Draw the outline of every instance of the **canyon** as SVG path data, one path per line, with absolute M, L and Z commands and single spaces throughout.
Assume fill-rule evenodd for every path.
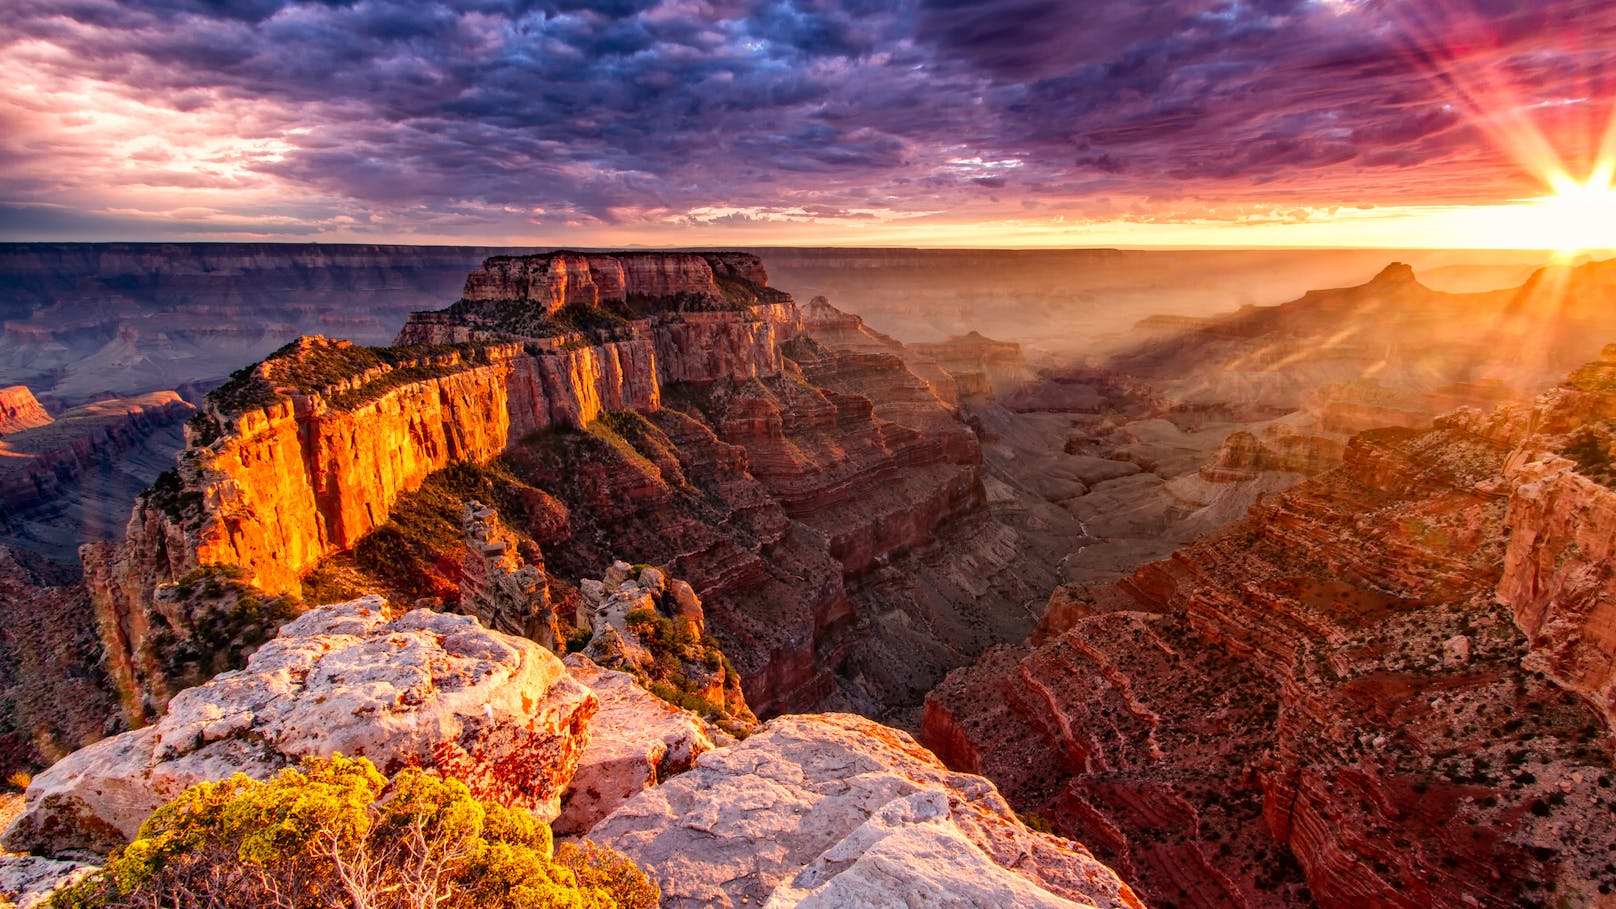
M 1599 479 L 1611 449 L 1582 441 L 1616 414 L 1616 347 L 1531 404 L 1454 411 L 1424 429 L 1385 428 L 1353 436 L 1341 466 L 1255 505 L 1249 517 L 1111 585 L 1073 585 L 1058 591 L 1029 645 L 994 649 L 974 666 L 953 674 L 927 698 L 922 739 L 950 765 L 994 778 L 1017 809 L 1048 818 L 1134 882 L 1154 906 L 1464 906 L 1599 905 L 1613 887 L 1611 717 L 1613 637 L 1605 525 L 1616 495 Z
M 108 734 L 188 711 L 199 687 L 244 669 L 307 616 L 363 600 L 378 617 L 424 609 L 569 654 L 563 670 L 603 706 L 578 722 L 543 800 L 566 831 L 594 831 L 657 871 L 674 905 L 832 902 L 912 864 L 896 886 L 1045 905 L 1322 907 L 1600 905 L 1609 900 L 1616 597 L 1609 568 L 1616 531 L 1616 356 L 1611 263 L 1526 271 L 1516 289 L 1483 290 L 1457 265 L 1440 291 L 1397 262 L 1366 282 L 1227 313 L 1153 317 L 1081 354 L 966 330 L 894 337 L 822 295 L 802 303 L 773 285 L 782 272 L 749 252 L 487 253 L 446 309 L 400 312 L 388 347 L 304 335 L 224 378 L 193 406 L 174 393 L 86 404 L 86 414 L 119 415 L 88 444 L 34 445 L 82 419 L 6 388 L 2 445 L 35 448 L 27 481 L 41 509 L 123 461 L 147 471 L 164 439 L 179 458 L 136 502 L 120 538 L 102 522 L 49 536 L 50 513 L 1 543 L 41 551 L 81 536 L 83 572 L 0 557 L 0 589 L 31 635 L 0 640 L 7 766 L 39 766 Z M 688 834 L 713 837 L 714 790 L 744 802 L 780 788 L 809 811 L 851 764 L 894 777 L 826 808 L 813 838 L 781 842 L 776 816 L 724 821 L 722 848 L 691 864 Z M 986 254 L 953 262 L 972 294 L 1047 281 L 1058 260 Z M 783 257 L 785 268 L 884 275 L 851 296 L 871 296 L 931 253 Z M 786 859 L 741 876 L 766 841 Z M 57 683 L 72 707 L 26 702 Z M 969 870 L 922 861 L 939 849 L 956 852 Z M 888 318 L 927 295 L 870 304 Z M 754 771 L 766 760 L 788 768 L 763 782 Z M 646 740 L 621 733 L 640 721 L 658 732 Z

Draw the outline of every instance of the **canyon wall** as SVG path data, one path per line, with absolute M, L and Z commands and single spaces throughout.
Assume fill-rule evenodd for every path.
M 348 549 L 388 520 L 398 499 L 449 464 L 488 462 L 540 430 L 582 430 L 608 412 L 656 413 L 665 382 L 751 381 L 779 376 L 783 361 L 776 338 L 797 324 L 791 298 L 763 286 L 762 266 L 749 256 L 711 256 L 718 270 L 701 257 L 675 256 L 659 267 L 626 268 L 610 286 L 631 296 L 646 317 L 597 331 L 564 325 L 525 337 L 373 350 L 317 338 L 303 338 L 218 389 L 191 427 L 191 444 L 174 475 L 161 481 L 135 508 L 124 544 L 86 546 L 83 559 L 115 675 L 137 713 L 159 706 L 169 693 L 146 643 L 153 631 L 182 633 L 190 619 L 153 592 L 207 566 L 225 566 L 268 595 L 300 593 L 300 575 L 328 556 Z M 485 299 L 526 299 L 527 289 L 500 294 L 488 276 L 504 267 L 496 261 L 467 280 L 467 287 Z M 678 293 L 660 313 L 645 292 L 671 289 Z M 717 293 L 736 295 L 740 286 L 747 305 L 720 306 Z M 694 269 L 706 284 L 669 282 Z M 585 258 L 597 277 L 608 256 Z M 656 257 L 630 256 L 630 264 L 655 263 Z M 903 524 L 890 522 L 886 534 L 902 533 Z M 779 653 L 793 662 L 813 658 Z
M 1341 467 L 1260 502 L 1244 522 L 1202 539 L 1115 585 L 1065 589 L 1053 602 L 1034 646 L 999 649 L 948 678 L 927 700 L 923 737 L 948 763 L 993 777 L 1018 809 L 1042 814 L 1128 876 L 1147 899 L 1184 906 L 1491 907 L 1598 904 L 1616 883 L 1608 862 L 1613 825 L 1610 544 L 1616 495 L 1607 484 L 1609 444 L 1577 443 L 1614 414 L 1616 355 L 1527 407 L 1456 411 L 1425 430 L 1381 429 L 1352 438 Z
M 131 399 L 118 399 L 85 406 L 63 413 L 59 419 L 7 434 L 0 442 L 0 506 L 4 513 L 15 514 L 57 498 L 85 472 L 104 459 L 116 458 L 121 451 L 139 445 L 150 433 L 188 418 L 195 410 L 172 392 L 160 392 Z

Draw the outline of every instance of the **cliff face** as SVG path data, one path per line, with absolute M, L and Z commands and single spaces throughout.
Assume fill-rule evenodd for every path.
M 486 461 L 503 451 L 511 439 L 556 425 L 581 425 L 607 409 L 656 408 L 658 401 L 647 345 L 625 342 L 528 354 L 511 345 L 413 358 L 315 390 L 280 387 L 270 404 L 233 414 L 212 401 L 203 417 L 213 420 L 212 439 L 197 437 L 182 459 L 183 492 L 196 507 L 195 521 L 181 529 L 196 564 L 232 564 L 247 570 L 249 581 L 269 593 L 298 592 L 298 575 L 328 553 L 349 547 L 384 521 L 397 497 L 419 486 L 425 476 L 455 461 Z M 331 352 L 346 350 L 345 343 L 305 338 L 257 368 L 266 383 L 277 382 L 281 371 Z M 146 531 L 138 521 L 129 528 L 129 549 L 144 549 Z
M 951 677 L 928 699 L 923 737 L 950 765 L 993 777 L 1017 808 L 1044 814 L 1138 884 L 1145 898 L 1196 906 L 1497 906 L 1596 903 L 1613 882 L 1607 863 L 1613 828 L 1611 807 L 1609 518 L 1612 493 L 1596 478 L 1598 447 L 1579 443 L 1590 419 L 1608 419 L 1612 392 L 1574 381 L 1527 408 L 1506 408 L 1491 420 L 1462 410 L 1422 432 L 1388 429 L 1359 435 L 1348 445 L 1343 466 L 1261 502 L 1241 524 L 1195 543 L 1117 585 L 1065 593 L 1050 609 L 1035 648 L 1004 648 Z

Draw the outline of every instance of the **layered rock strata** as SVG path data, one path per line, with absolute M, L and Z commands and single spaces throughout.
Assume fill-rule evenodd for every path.
M 592 839 L 628 855 L 661 885 L 665 907 L 896 905 L 1074 907 L 1143 907 L 1130 888 L 1077 844 L 1027 829 L 987 780 L 950 772 L 905 734 L 852 715 L 782 716 L 742 744 L 707 753 L 691 771 L 629 800 L 589 832 Z
M 1526 408 L 1506 408 L 1492 418 L 1461 410 L 1426 431 L 1383 430 L 1354 437 L 1341 467 L 1263 502 L 1239 525 L 1193 544 L 1114 587 L 1065 592 L 1046 617 L 1037 647 L 1001 649 L 941 685 L 927 702 L 923 738 L 952 766 L 994 778 L 1018 808 L 1044 814 L 1138 884 L 1148 899 L 1186 906 L 1464 906 L 1597 905 L 1616 884 L 1607 845 L 1616 834 L 1612 765 L 1607 511 L 1613 498 L 1579 432 L 1612 417 L 1614 355 Z

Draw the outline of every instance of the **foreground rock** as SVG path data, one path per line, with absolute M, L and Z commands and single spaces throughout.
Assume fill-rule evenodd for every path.
M 627 854 L 663 887 L 665 907 L 797 906 L 1143 906 L 1126 884 L 1079 845 L 1025 828 L 988 780 L 950 772 L 907 735 L 853 715 L 782 716 L 742 744 L 706 754 L 690 772 L 630 800 L 591 831 L 591 839 Z
M 72 849 L 103 853 L 132 837 L 150 812 L 196 782 L 222 779 L 239 772 L 261 779 L 308 756 L 367 756 L 388 774 L 410 765 L 430 766 L 467 783 L 478 797 L 524 807 L 551 819 L 579 762 L 598 700 L 569 676 L 558 659 L 532 642 L 489 631 L 472 618 L 417 610 L 390 621 L 378 596 L 310 611 L 287 625 L 241 669 L 178 694 L 159 723 L 110 738 L 72 754 L 33 780 L 24 813 L 3 836 L 6 847 L 55 855 Z
M 31 909 L 44 905 L 57 890 L 76 884 L 99 869 L 95 866 L 76 861 L 58 860 L 26 855 L 0 855 L 0 909 Z
M 589 738 L 553 829 L 560 834 L 583 833 L 634 795 L 692 768 L 697 757 L 720 745 L 732 744 L 735 739 L 701 721 L 694 713 L 676 708 L 645 690 L 629 674 L 600 668 L 580 653 L 564 658 L 570 676 L 590 689 L 600 703 L 600 709 L 591 724 Z

